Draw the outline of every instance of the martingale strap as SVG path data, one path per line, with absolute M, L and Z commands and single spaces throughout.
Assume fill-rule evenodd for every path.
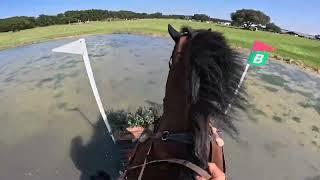
M 162 133 L 161 140 L 166 141 L 168 140 L 182 143 L 187 144 L 193 144 L 193 137 L 191 133 L 169 133 L 169 131 L 165 131 Z
M 193 163 L 186 160 L 180 159 L 166 159 L 162 160 L 155 160 L 143 163 L 143 164 L 135 166 L 130 167 L 126 170 L 130 170 L 142 167 L 144 167 L 149 164 L 159 163 L 164 162 L 176 164 L 178 164 L 188 168 L 196 173 L 207 180 L 210 180 L 208 179 L 212 178 L 210 174 L 206 171 Z
M 165 132 L 152 133 L 148 132 L 144 132 L 139 139 L 139 142 L 142 143 L 149 139 L 156 140 L 169 141 L 173 141 L 182 143 L 187 144 L 193 144 L 193 137 L 191 133 L 171 133 L 168 131 L 163 131 Z

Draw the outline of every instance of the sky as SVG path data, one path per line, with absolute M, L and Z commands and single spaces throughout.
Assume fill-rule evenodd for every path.
M 112 0 L 31 0 L 0 0 L 0 18 L 4 18 L 14 16 L 36 16 L 42 14 L 54 15 L 69 10 L 94 9 L 119 10 L 129 10 L 137 12 L 147 12 L 145 13 L 161 12 L 165 14 L 177 14 L 192 15 L 196 13 L 203 13 L 215 18 L 230 19 L 230 13 L 234 12 L 239 9 L 254 9 L 262 11 L 271 17 L 272 22 L 285 29 L 311 34 L 320 34 L 320 0 L 192 0 Z

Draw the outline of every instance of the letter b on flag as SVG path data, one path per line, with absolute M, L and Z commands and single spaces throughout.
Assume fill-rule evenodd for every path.
M 268 59 L 268 53 L 266 52 L 255 52 L 253 51 L 250 55 L 248 61 L 249 64 L 252 65 L 257 66 L 261 66 L 265 65 Z
M 256 55 L 253 60 L 253 63 L 258 64 L 262 63 L 263 61 L 264 55 L 262 54 L 256 54 Z

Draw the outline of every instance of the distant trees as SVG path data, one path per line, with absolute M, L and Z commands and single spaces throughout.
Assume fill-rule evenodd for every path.
M 67 21 L 68 20 L 72 22 L 79 22 L 94 21 L 103 20 L 109 18 L 116 17 L 110 12 L 105 10 L 101 10 L 93 9 L 91 10 L 71 11 L 67 11 L 63 14 Z M 119 18 L 124 12 L 119 11 L 119 16 L 118 14 Z
M 59 24 L 60 19 L 59 21 L 58 16 L 41 15 L 38 15 L 40 16 L 36 18 L 36 25 L 39 26 L 46 26 L 50 25 Z
M 13 17 L 4 19 L 0 19 L 0 32 L 19 31 L 25 29 L 33 28 L 37 26 L 45 26 L 61 24 L 67 24 L 83 22 L 94 21 L 100 21 L 114 19 L 127 19 L 125 20 L 134 19 L 152 18 L 181 19 L 192 19 L 200 21 L 215 21 L 215 19 L 211 18 L 207 15 L 203 14 L 194 14 L 193 16 L 179 15 L 164 15 L 159 12 L 149 14 L 145 13 L 140 13 L 129 11 L 122 10 L 118 11 L 113 11 L 94 9 L 89 10 L 84 10 L 68 11 L 55 15 L 48 15 L 42 14 L 37 17 L 27 17 L 23 16 L 19 17 Z
M 148 15 L 151 17 L 149 18 L 159 18 L 163 17 L 162 13 L 158 12 Z
M 163 18 L 172 19 L 190 19 L 190 17 L 189 16 L 181 15 L 164 15 Z
M 207 21 L 211 20 L 210 19 L 210 17 L 208 15 L 204 14 L 194 14 L 192 17 L 192 19 L 197 20 L 202 22 Z
M 17 31 L 21 30 L 26 29 L 34 28 L 36 26 L 35 22 L 35 18 L 31 17 L 19 16 L 15 16 L 17 17 L 13 17 L 4 19 L 0 19 L 0 32 Z
M 263 25 L 263 26 L 269 23 L 270 21 L 270 17 L 260 11 L 249 9 L 243 9 L 239 10 L 235 11 L 237 12 L 231 13 L 232 24 L 235 25 L 242 26 L 248 29 L 250 29 L 252 25 Z
M 268 31 L 279 33 L 281 33 L 281 28 L 273 23 L 268 23 L 267 25 L 266 23 L 266 28 L 264 28 Z
M 61 13 L 57 15 L 57 24 L 68 24 L 77 22 L 79 21 L 75 18 L 67 16 L 63 13 Z
M 35 18 L 33 17 L 27 17 L 23 16 L 19 17 L 13 17 L 4 19 L 0 19 L 0 32 L 17 31 L 32 28 L 38 26 L 46 26 L 58 24 L 67 24 L 79 22 L 95 21 L 99 21 L 109 19 L 124 19 L 147 18 L 167 18 L 160 13 L 149 14 L 145 13 L 138 13 L 130 11 L 110 11 L 106 10 L 90 9 L 92 10 L 68 11 L 64 12 L 66 13 L 61 13 L 57 15 L 46 15 L 42 14 Z M 168 18 L 182 18 L 183 15 L 169 15 Z
M 12 17 L 4 19 L 0 19 L 0 32 L 17 31 L 36 27 L 37 26 L 45 26 L 61 24 L 67 24 L 83 22 L 94 21 L 100 21 L 114 19 L 124 19 L 128 20 L 133 19 L 156 18 L 177 19 L 191 19 L 203 22 L 207 21 L 218 22 L 227 22 L 226 20 L 216 19 L 209 16 L 205 14 L 194 14 L 193 16 L 179 15 L 164 15 L 159 12 L 149 14 L 145 13 L 139 13 L 131 11 L 119 10 L 121 11 L 113 11 L 94 9 L 88 10 L 82 10 L 68 11 L 55 15 L 46 15 L 42 14 L 37 17 L 30 17 L 22 16 Z M 273 23 L 270 23 L 270 17 L 264 14 L 263 12 L 249 9 L 243 9 L 235 12 L 231 14 L 232 24 L 238 26 L 242 26 L 250 30 L 252 25 L 257 25 L 258 27 L 265 26 L 265 30 L 276 32 L 281 32 L 281 28 Z

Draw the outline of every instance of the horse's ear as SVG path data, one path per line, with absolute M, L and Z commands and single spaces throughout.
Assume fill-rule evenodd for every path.
M 178 41 L 179 37 L 180 37 L 180 33 L 173 28 L 169 23 L 168 25 L 168 31 L 171 37 L 174 41 Z

